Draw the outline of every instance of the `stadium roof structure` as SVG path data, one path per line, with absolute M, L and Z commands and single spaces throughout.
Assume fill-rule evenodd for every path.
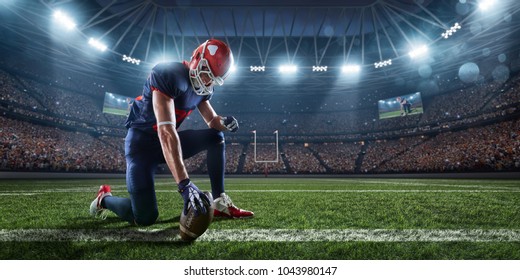
M 353 91 L 358 92 L 377 91 L 386 92 L 408 88 L 416 91 L 419 84 L 430 85 L 445 74 L 455 76 L 460 66 L 467 62 L 494 61 L 507 64 L 512 71 L 519 68 L 520 2 L 515 0 L 495 1 L 496 7 L 485 12 L 479 9 L 479 0 L 353 0 L 349 1 L 331 0 L 314 1 L 306 0 L 198 1 L 182 0 L 177 1 L 157 0 L 100 0 L 90 1 L 68 0 L 0 0 L 0 33 L 3 39 L 0 43 L 2 53 L 38 57 L 42 54 L 60 67 L 81 73 L 98 75 L 130 84 L 140 84 L 155 63 L 166 60 L 182 61 L 189 58 L 193 49 L 208 38 L 217 38 L 226 41 L 234 52 L 237 70 L 224 87 L 226 92 L 233 93 L 252 92 L 265 94 L 296 93 L 303 95 L 325 94 L 340 95 Z M 52 26 L 52 14 L 58 10 L 68 13 L 76 24 L 74 30 L 67 32 Z M 429 56 L 420 62 L 409 57 L 410 47 L 425 45 L 430 49 Z M 295 77 L 284 77 L 276 70 L 280 64 L 292 64 L 300 67 Z M 342 74 L 341 67 L 345 64 L 360 65 L 360 73 L 354 78 Z M 91 37 L 107 45 L 107 52 L 97 52 L 86 44 Z M 441 36 L 457 23 L 463 27 L 449 38 Z M 141 60 L 139 66 L 122 60 L 123 56 Z M 264 66 L 265 72 L 250 72 L 250 66 Z M 481 76 L 489 75 L 494 67 L 482 67 Z M 373 64 L 391 60 L 391 65 L 375 68 Z M 327 71 L 313 72 L 313 66 L 327 66 Z M 507 61 L 497 61 L 498 55 L 506 55 Z

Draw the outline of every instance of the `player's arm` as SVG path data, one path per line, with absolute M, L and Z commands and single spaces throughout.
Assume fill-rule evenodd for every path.
M 157 130 L 165 160 L 177 184 L 184 180 L 189 178 L 182 157 L 182 151 L 179 137 L 176 130 L 176 120 L 174 106 L 174 99 L 156 90 L 154 90 L 152 96 L 153 107 L 157 122 Z
M 209 128 L 215 129 L 219 131 L 227 131 L 236 132 L 238 129 L 238 121 L 232 116 L 224 117 L 217 115 L 210 103 L 207 100 L 202 102 L 198 105 L 198 109 L 201 115 L 205 121 Z
M 180 140 L 176 130 L 176 123 L 174 99 L 166 95 L 157 90 L 154 90 L 152 96 L 153 107 L 157 122 L 157 129 L 164 157 L 167 164 L 179 188 L 179 191 L 184 201 L 184 214 L 186 214 L 189 206 L 195 208 L 196 213 L 206 213 L 210 206 L 210 201 L 190 180 L 182 158 L 182 152 Z
M 199 112 L 210 129 L 211 128 L 221 131 L 227 131 L 227 128 L 221 123 L 222 117 L 217 115 L 215 111 L 209 102 L 210 101 L 202 101 L 198 106 L 198 108 Z

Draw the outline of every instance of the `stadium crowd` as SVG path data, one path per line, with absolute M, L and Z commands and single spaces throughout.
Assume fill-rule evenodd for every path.
M 395 153 L 380 165 L 375 168 L 375 172 L 435 172 L 458 171 L 489 171 L 520 170 L 520 120 L 514 120 L 481 127 L 454 132 L 444 132 L 417 145 L 413 145 L 401 152 Z
M 28 124 L 28 123 L 3 117 L 0 117 L 0 168 L 4 170 L 33 171 L 54 171 L 77 172 L 123 172 L 126 167 L 124 156 L 122 150 L 114 145 L 116 139 L 97 139 L 84 133 L 64 131 L 60 129 Z
M 410 137 L 394 139 L 389 139 L 379 140 L 369 143 L 361 168 L 362 172 L 367 173 L 372 171 L 380 166 L 384 163 L 398 156 L 409 149 L 417 145 L 418 145 L 424 141 L 424 136 L 413 136 L 415 137 Z
M 238 108 L 236 115 L 242 130 L 236 135 L 227 133 L 226 172 L 230 174 L 258 174 L 271 173 L 290 174 L 418 172 L 496 171 L 520 169 L 520 125 L 518 108 L 520 103 L 520 75 L 516 75 L 503 84 L 491 82 L 459 88 L 442 94 L 424 97 L 424 114 L 380 120 L 374 106 L 353 106 L 344 101 L 318 104 L 314 109 L 299 102 L 292 104 L 260 103 L 247 112 L 237 101 L 216 100 L 215 105 L 221 114 L 233 114 L 233 108 Z M 0 169 L 21 171 L 32 170 L 88 172 L 124 172 L 123 139 L 126 131 L 122 125 L 124 117 L 102 113 L 102 104 L 105 88 L 93 81 L 83 81 L 81 77 L 72 75 L 60 80 L 43 75 L 37 76 L 21 68 L 0 70 Z M 277 163 L 255 162 L 251 131 L 258 130 L 257 162 L 275 159 L 272 133 L 274 129 L 279 130 L 281 155 Z M 189 173 L 206 173 L 205 152 L 186 161 Z M 182 129 L 206 128 L 205 124 L 198 114 L 192 114 Z M 366 102 L 373 105 L 377 102 L 374 98 Z
M 328 173 L 341 174 L 350 173 L 354 173 L 356 168 L 356 161 L 360 155 L 364 142 L 339 142 L 337 143 L 313 143 L 309 145 L 309 148 L 317 153 L 315 156 L 322 161 L 321 162 L 327 170 Z

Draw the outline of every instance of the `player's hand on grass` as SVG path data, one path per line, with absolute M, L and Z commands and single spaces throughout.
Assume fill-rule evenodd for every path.
M 178 190 L 183 198 L 184 202 L 184 206 L 183 210 L 184 214 L 187 214 L 188 208 L 192 207 L 195 211 L 196 215 L 201 214 L 205 214 L 208 210 L 211 204 L 207 196 L 202 193 L 195 184 L 192 183 L 189 179 L 185 179 L 178 184 Z

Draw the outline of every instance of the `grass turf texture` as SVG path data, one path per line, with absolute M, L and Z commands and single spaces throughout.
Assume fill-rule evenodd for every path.
M 384 119 L 396 117 L 402 117 L 402 112 L 399 110 L 395 111 L 393 111 L 382 113 L 380 114 L 379 119 Z M 421 107 L 417 108 L 413 108 L 412 112 L 407 114 L 406 116 L 414 115 L 423 113 L 423 108 Z
M 123 109 L 111 107 L 104 107 L 103 109 L 103 113 L 112 114 L 116 115 L 127 116 L 129 112 L 128 111 L 127 109 Z
M 112 212 L 105 221 L 91 218 L 88 214 L 88 207 L 101 183 L 112 184 L 114 195 L 128 197 L 124 180 L 0 180 L 0 231 L 15 232 L 22 229 L 64 231 L 106 231 L 113 236 L 124 235 L 131 231 L 140 232 L 140 241 L 112 241 L 92 240 L 79 236 L 74 240 L 58 240 L 59 236 L 48 241 L 35 241 L 12 238 L 0 242 L 0 259 L 520 259 L 520 241 L 509 241 L 476 242 L 440 241 L 433 242 L 413 241 L 398 242 L 340 241 L 230 241 L 211 242 L 199 240 L 191 244 L 175 241 L 147 240 L 146 235 L 176 234 L 182 201 L 169 179 L 158 179 L 156 188 L 160 214 L 158 223 L 145 229 L 132 226 L 119 220 Z M 251 230 L 362 230 L 366 229 L 405 230 L 493 230 L 497 229 L 520 230 L 520 182 L 515 180 L 466 180 L 388 179 L 248 178 L 228 178 L 227 192 L 238 206 L 255 211 L 256 217 L 248 220 L 218 220 L 212 223 L 208 232 Z M 201 189 L 209 190 L 209 182 L 205 179 L 193 180 Z

